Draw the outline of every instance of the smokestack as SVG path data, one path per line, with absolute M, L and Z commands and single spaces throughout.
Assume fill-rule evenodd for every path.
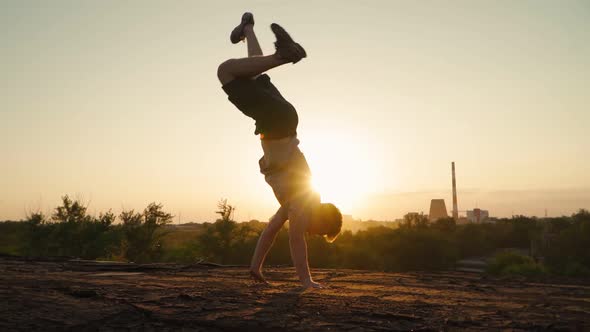
M 455 164 L 456 163 L 452 162 L 452 181 L 453 201 L 453 208 L 452 215 L 454 220 L 457 221 L 458 219 L 458 211 L 457 196 L 456 187 L 455 168 Z

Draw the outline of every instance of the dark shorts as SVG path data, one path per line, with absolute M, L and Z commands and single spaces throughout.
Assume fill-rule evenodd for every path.
M 297 114 L 295 109 L 281 94 L 271 81 L 269 75 L 263 74 L 254 79 L 242 78 L 238 78 L 226 84 L 222 87 L 228 96 L 229 100 L 243 113 L 256 121 L 256 129 L 255 134 L 264 133 L 264 137 L 272 139 L 281 138 L 295 135 L 298 122 Z

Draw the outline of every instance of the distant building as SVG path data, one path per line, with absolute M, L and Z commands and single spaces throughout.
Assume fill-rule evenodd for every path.
M 356 220 L 351 216 L 353 215 L 343 214 L 342 217 L 342 221 L 345 222 L 352 222 Z
M 444 199 L 432 199 L 430 204 L 429 221 L 432 222 L 436 221 L 436 220 L 444 218 L 448 218 L 448 217 L 447 211 Z
M 469 222 L 476 223 L 480 223 L 487 222 L 489 218 L 489 211 L 485 210 L 482 210 L 478 208 L 474 208 L 476 209 L 466 211 Z

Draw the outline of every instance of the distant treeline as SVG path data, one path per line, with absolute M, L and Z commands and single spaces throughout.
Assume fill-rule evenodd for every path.
M 508 219 L 499 219 L 492 223 L 456 225 L 452 218 L 441 219 L 431 224 L 423 215 L 407 215 L 397 228 L 378 226 L 356 232 L 344 231 L 333 244 L 327 243 L 322 237 L 308 236 L 309 263 L 314 267 L 364 269 L 386 271 L 432 270 L 452 268 L 459 259 L 477 256 L 489 256 L 503 248 L 523 248 L 529 251 L 531 257 L 502 253 L 491 265 L 489 271 L 494 273 L 549 274 L 576 276 L 590 276 L 590 211 L 581 210 L 571 216 L 541 219 L 519 216 Z M 88 259 L 105 259 L 138 262 L 170 262 L 189 263 L 205 261 L 227 264 L 248 265 L 259 235 L 267 224 L 257 221 L 238 223 L 232 220 L 233 207 L 223 200 L 219 203 L 217 213 L 221 216 L 217 221 L 193 226 L 168 226 L 174 216 L 164 211 L 161 204 L 151 203 L 141 212 L 130 210 L 115 216 L 111 211 L 90 217 L 83 204 L 64 195 L 61 204 L 50 217 L 37 213 L 30 214 L 25 221 L 0 223 L 0 253 L 35 257 L 54 256 L 67 256 Z M 267 263 L 274 265 L 291 263 L 287 230 L 282 228 L 267 259 Z

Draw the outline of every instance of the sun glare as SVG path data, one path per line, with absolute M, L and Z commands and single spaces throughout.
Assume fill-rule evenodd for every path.
M 375 191 L 378 174 L 375 159 L 370 153 L 371 149 L 367 142 L 344 136 L 340 137 L 331 136 L 313 140 L 313 145 L 306 145 L 302 147 L 308 161 L 313 174 L 312 183 L 314 188 L 321 196 L 323 202 L 330 202 L 335 204 L 341 209 L 343 213 L 347 213 L 356 208 L 367 194 Z

